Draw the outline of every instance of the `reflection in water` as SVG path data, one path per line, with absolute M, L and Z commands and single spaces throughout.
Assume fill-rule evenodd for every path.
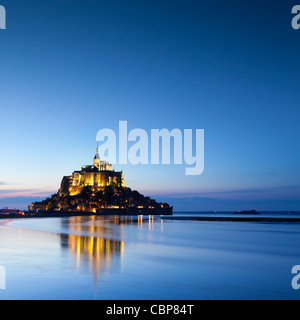
M 141 216 L 143 215 L 139 216 L 138 217 L 138 226 L 142 229 L 147 222 L 146 228 L 147 226 L 149 230 L 150 230 L 154 228 L 154 216 L 152 215 L 146 216 Z
M 74 218 L 26 219 L 10 221 L 7 226 L 4 221 L 0 221 L 0 239 L 1 263 L 8 272 L 8 289 L 0 291 L 1 300 L 28 299 L 97 299 L 102 300 L 167 299 L 175 300 L 186 299 L 290 299 L 294 300 L 299 299 L 289 284 L 291 280 L 290 271 L 296 260 L 300 258 L 300 239 L 299 226 L 291 224 L 238 223 L 204 222 L 185 223 L 177 220 L 165 220 L 158 216 L 154 217 L 154 226 L 151 217 L 95 217 L 87 216 L 83 218 Z M 122 262 L 125 266 L 119 271 Z M 215 276 L 222 273 L 222 277 Z
M 121 266 L 124 252 L 124 241 L 115 239 L 122 239 L 122 227 L 126 225 L 138 225 L 138 228 L 142 228 L 146 227 L 151 231 L 154 227 L 154 216 L 144 216 L 94 216 L 72 217 L 66 220 L 62 220 L 63 227 L 69 231 L 65 234 L 61 234 L 61 245 L 66 248 L 68 248 L 75 258 L 77 268 L 80 268 L 82 265 L 87 263 L 96 280 L 97 279 L 101 271 L 110 271 L 113 265 Z
M 100 225 L 93 222 L 103 222 L 103 217 L 97 218 L 99 217 L 73 217 L 68 220 L 67 224 L 69 233 L 67 234 L 61 234 L 61 245 L 68 248 L 76 260 L 76 264 L 77 268 L 80 268 L 82 264 L 88 263 L 89 268 L 93 274 L 95 279 L 97 279 L 101 271 L 110 271 L 113 260 L 119 264 L 122 260 L 124 251 L 124 241 L 110 239 L 108 236 L 115 235 L 113 230 L 104 225 Z M 116 220 L 110 219 L 110 223 L 120 224 Z M 85 234 L 81 236 L 81 232 Z
M 153 230 L 155 220 L 155 216 L 151 215 L 127 216 L 98 216 L 92 216 L 72 217 L 66 220 L 62 220 L 63 226 L 70 230 L 76 231 L 76 233 L 84 231 L 88 231 L 90 233 L 94 232 L 103 234 L 104 233 L 108 235 L 109 237 L 113 235 L 119 236 L 120 230 L 119 228 L 112 228 L 112 226 L 137 225 L 141 228 L 146 227 Z M 114 232 L 118 229 L 118 233 Z
M 89 267 L 95 278 L 97 279 L 101 270 L 110 271 L 113 258 L 116 257 L 118 261 L 121 261 L 123 257 L 124 247 L 124 242 L 122 241 L 108 239 L 99 237 L 91 236 L 84 236 L 68 234 L 61 234 L 62 240 L 62 246 L 67 247 L 76 259 L 76 264 L 77 268 L 80 268 L 81 264 L 88 262 Z
M 85 216 L 71 217 L 66 220 L 62 220 L 62 224 L 69 229 L 78 231 L 87 230 L 91 232 L 101 232 L 106 231 L 113 225 L 123 226 L 124 225 L 138 225 L 143 226 L 143 223 L 149 222 L 152 226 L 154 223 L 155 216 L 151 215 L 127 216 L 102 216 Z

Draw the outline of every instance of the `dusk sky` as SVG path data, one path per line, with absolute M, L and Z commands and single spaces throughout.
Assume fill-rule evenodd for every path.
M 262 0 L 246 2 L 238 0 L 217 1 L 147 0 L 54 0 L 50 1 L 30 0 L 0 0 L 7 13 L 7 30 L 0 30 L 0 106 L 1 110 L 0 141 L 0 207 L 24 207 L 35 199 L 48 197 L 59 189 L 62 177 L 92 162 L 96 149 L 96 134 L 100 129 L 109 128 L 118 132 L 119 121 L 128 120 L 128 129 L 142 128 L 148 132 L 152 129 L 205 129 L 205 171 L 200 176 L 185 176 L 185 165 L 115 165 L 116 170 L 123 170 L 126 185 L 154 198 L 174 205 L 174 210 L 300 210 L 300 58 L 300 31 L 292 28 L 292 7 L 300 2 L 283 0 L 273 1 Z

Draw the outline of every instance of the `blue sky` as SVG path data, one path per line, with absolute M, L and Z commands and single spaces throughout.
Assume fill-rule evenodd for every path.
M 202 175 L 189 177 L 184 174 L 185 166 L 172 165 L 168 166 L 116 166 L 116 170 L 123 169 L 126 185 L 147 195 L 176 204 L 175 209 L 203 210 L 240 209 L 300 210 L 300 156 L 299 137 L 300 65 L 299 60 L 300 32 L 291 28 L 291 10 L 296 1 L 253 1 L 246 3 L 237 0 L 221 1 L 175 1 L 55 0 L 49 1 L 27 0 L 0 0 L 7 10 L 7 30 L 0 30 L 0 76 L 1 109 L 0 206 L 23 206 L 36 197 L 44 197 L 57 191 L 62 177 L 92 162 L 96 146 L 96 133 L 103 128 L 117 129 L 120 120 L 127 120 L 129 130 L 136 128 L 150 129 L 205 129 L 205 170 Z

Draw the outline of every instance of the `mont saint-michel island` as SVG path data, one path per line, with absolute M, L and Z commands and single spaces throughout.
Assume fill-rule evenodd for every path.
M 125 181 L 123 175 L 123 171 L 118 172 L 113 169 L 112 165 L 107 162 L 100 159 L 98 145 L 97 146 L 96 154 L 93 161 L 93 165 L 83 165 L 80 171 L 74 171 L 72 175 L 63 177 L 60 188 L 57 193 L 46 199 L 40 202 L 35 202 L 28 206 L 28 214 L 39 216 L 54 214 L 58 215 L 87 214 L 109 214 L 132 215 L 172 215 L 173 211 L 173 207 L 166 203 L 159 203 L 149 197 L 143 195 L 137 191 L 125 186 Z

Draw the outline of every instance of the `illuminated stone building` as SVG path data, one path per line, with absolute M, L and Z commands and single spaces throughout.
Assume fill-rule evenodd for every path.
M 113 170 L 112 165 L 100 159 L 98 145 L 96 154 L 93 160 L 93 164 L 82 166 L 81 171 L 74 171 L 72 175 L 63 177 L 60 188 L 57 193 L 42 201 L 33 203 L 28 208 L 28 212 L 33 213 L 60 212 L 64 214 L 71 212 L 72 213 L 89 214 L 87 213 L 100 214 L 141 215 L 146 214 L 156 215 L 171 214 L 174 208 L 165 203 L 159 203 L 154 200 L 144 196 L 137 191 L 126 187 L 122 171 L 118 172 Z
M 113 170 L 112 165 L 105 161 L 101 161 L 99 154 L 98 147 L 94 158 L 93 165 L 87 165 L 83 166 L 81 170 L 73 172 L 72 176 L 68 176 L 64 177 L 62 181 L 61 186 L 60 192 L 64 191 L 68 189 L 70 195 L 73 196 L 79 194 L 83 189 L 86 186 L 94 187 L 96 191 L 104 190 L 106 186 L 125 187 L 125 182 L 123 176 L 123 172 L 117 172 Z

